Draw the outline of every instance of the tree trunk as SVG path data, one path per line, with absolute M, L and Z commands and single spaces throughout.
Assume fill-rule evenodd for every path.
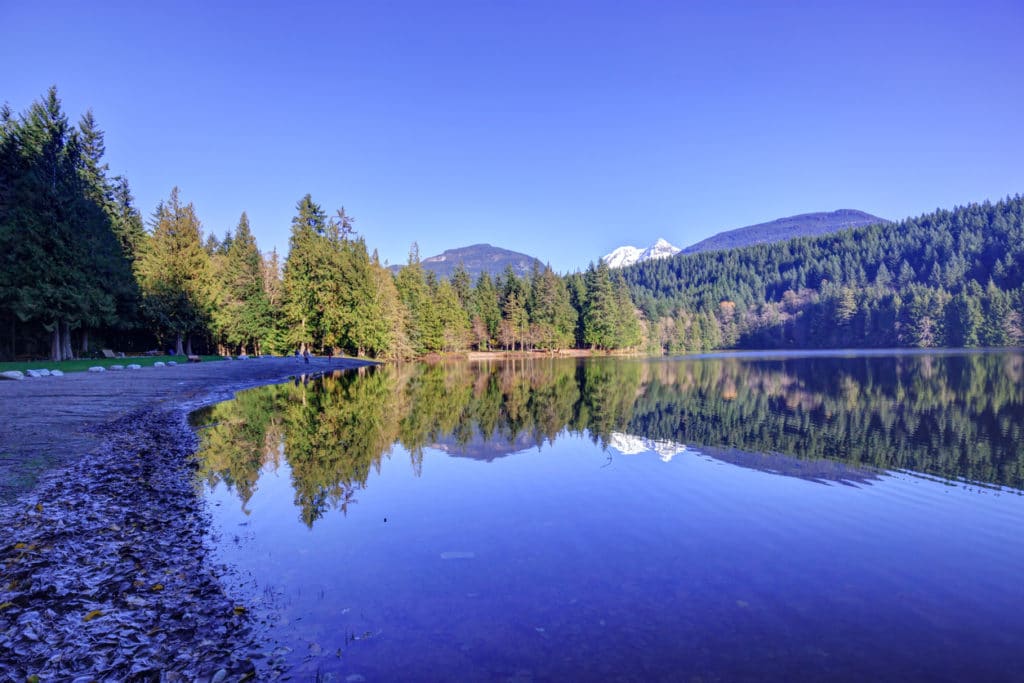
M 187 335 L 186 348 L 186 355 L 190 356 L 193 355 L 192 346 L 192 342 L 191 335 Z
M 89 332 L 87 328 L 83 328 L 81 333 L 81 337 L 80 356 L 87 356 L 89 347 Z
M 61 324 L 62 333 L 61 337 L 62 353 L 62 359 L 68 360 L 74 358 L 71 342 L 71 335 L 69 323 L 65 322 Z
M 55 323 L 51 335 L 51 347 L 50 358 L 52 361 L 59 362 L 61 358 L 60 323 Z
M 176 342 L 175 355 L 178 356 L 184 355 L 182 334 L 176 334 Z

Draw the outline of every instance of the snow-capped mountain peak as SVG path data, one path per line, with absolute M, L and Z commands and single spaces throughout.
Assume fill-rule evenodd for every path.
M 681 249 L 671 244 L 663 238 L 659 238 L 654 245 L 644 250 L 637 261 L 643 261 L 670 257 L 681 251 Z
M 653 245 L 645 249 L 632 246 L 622 246 L 601 258 L 611 268 L 622 268 L 636 263 L 654 259 L 667 258 L 681 251 L 681 249 L 671 244 L 663 238 L 659 238 Z
M 601 258 L 610 268 L 619 268 L 627 266 L 637 262 L 644 250 L 634 246 L 627 245 L 618 248 Z

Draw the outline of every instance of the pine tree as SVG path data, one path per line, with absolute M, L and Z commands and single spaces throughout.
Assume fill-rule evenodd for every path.
M 408 264 L 400 270 L 396 278 L 396 285 L 400 299 L 407 312 L 405 333 L 414 354 L 419 355 L 440 350 L 443 342 L 440 324 L 432 304 L 433 296 L 419 258 L 418 245 L 414 242 L 410 250 Z
M 72 357 L 71 330 L 119 324 L 118 301 L 132 301 L 131 270 L 119 247 L 107 211 L 109 187 L 104 175 L 102 136 L 90 114 L 83 118 L 82 131 L 69 125 L 54 87 L 43 99 L 36 102 L 18 119 L 7 106 L 0 113 L 0 155 L 4 164 L 0 176 L 0 250 L 4 255 L 0 289 L 0 316 L 25 324 L 30 329 L 46 331 L 50 335 L 51 358 L 57 360 Z M 16 343 L 12 332 L 11 353 Z
M 573 344 L 576 321 L 576 313 L 571 304 L 569 294 L 564 281 L 553 272 L 549 265 L 536 277 L 532 287 L 533 301 L 531 313 L 531 323 L 536 327 L 536 337 L 535 342 L 540 348 L 547 349 L 569 348 Z
M 457 291 L 448 280 L 443 280 L 438 285 L 434 293 L 432 305 L 435 310 L 442 336 L 442 350 L 448 352 L 465 350 L 470 328 L 470 321 L 459 299 Z
M 159 203 L 152 220 L 152 233 L 136 263 L 136 271 L 143 294 L 143 309 L 159 335 L 174 338 L 176 355 L 191 353 L 192 335 L 205 330 L 210 306 L 208 277 L 209 257 L 201 246 L 201 226 L 192 204 L 182 205 L 179 196 L 179 189 L 174 187 L 168 201 Z
M 227 343 L 245 353 L 249 351 L 258 352 L 259 343 L 269 333 L 271 325 L 270 304 L 264 290 L 264 278 L 262 258 L 251 230 L 247 214 L 243 211 L 224 257 L 224 266 L 221 283 L 222 292 L 215 316 L 221 320 Z
M 599 349 L 613 349 L 616 344 L 616 328 L 620 321 L 619 309 L 607 264 L 602 259 L 595 267 L 592 263 L 585 274 L 586 292 L 583 327 L 583 337 L 585 345 Z
M 283 310 L 285 324 L 287 328 L 286 341 L 293 346 L 298 345 L 306 348 L 321 347 L 324 334 L 323 308 L 321 302 L 325 295 L 327 275 L 330 259 L 325 246 L 326 215 L 318 204 L 312 201 L 311 195 L 307 194 L 297 204 L 297 214 L 293 217 L 289 245 L 289 253 L 284 265 L 283 282 L 284 303 Z
M 497 338 L 499 326 L 501 321 L 501 311 L 498 301 L 498 294 L 490 277 L 487 272 L 482 272 L 478 278 L 472 294 L 472 312 L 471 317 L 475 340 L 478 348 L 485 350 L 489 349 L 491 341 Z

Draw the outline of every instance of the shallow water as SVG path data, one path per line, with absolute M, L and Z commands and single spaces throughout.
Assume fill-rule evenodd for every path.
M 1021 472 L 1024 405 L 1019 354 L 965 356 L 516 362 L 378 368 L 340 377 L 252 390 L 199 415 L 203 480 L 222 540 L 218 556 L 235 569 L 236 590 L 274 644 L 268 648 L 291 673 L 340 680 L 995 680 L 1024 679 L 1024 621 Z

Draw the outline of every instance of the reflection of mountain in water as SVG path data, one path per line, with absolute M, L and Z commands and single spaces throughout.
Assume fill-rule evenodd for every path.
M 869 468 L 853 466 L 839 461 L 826 459 L 804 460 L 785 455 L 770 453 L 755 453 L 732 449 L 702 447 L 699 452 L 716 460 L 740 467 L 783 476 L 821 483 L 837 483 L 850 485 L 867 484 L 881 480 L 880 472 Z
M 467 440 L 461 439 L 452 434 L 438 439 L 431 443 L 430 447 L 441 451 L 453 457 L 462 457 L 489 462 L 493 460 L 537 448 L 540 444 L 534 434 L 525 432 L 518 434 L 510 439 L 500 435 L 485 437 L 480 431 L 478 427 L 474 427 L 472 437 Z
M 1024 354 L 1005 352 L 987 354 L 764 358 L 723 358 L 639 361 L 634 359 L 518 359 L 500 362 L 368 367 L 342 376 L 248 390 L 199 414 L 202 474 L 212 486 L 223 481 L 245 503 L 256 491 L 262 466 L 287 459 L 300 515 L 309 525 L 330 509 L 346 510 L 396 444 L 402 446 L 417 473 L 423 465 L 424 449 L 431 446 L 451 455 L 489 462 L 574 434 L 622 454 L 653 452 L 667 462 L 689 449 L 729 464 L 814 481 L 865 483 L 877 479 L 882 470 L 900 470 L 1024 489 Z
M 838 461 L 826 459 L 805 460 L 774 453 L 756 453 L 727 448 L 702 447 L 698 450 L 693 450 L 684 445 L 665 440 L 654 440 L 622 433 L 612 433 L 608 445 L 623 455 L 656 454 L 664 462 L 668 463 L 674 457 L 683 453 L 702 456 L 743 468 L 784 476 L 822 483 L 832 482 L 846 484 L 867 484 L 880 479 L 879 473 L 874 469 L 852 466 Z

